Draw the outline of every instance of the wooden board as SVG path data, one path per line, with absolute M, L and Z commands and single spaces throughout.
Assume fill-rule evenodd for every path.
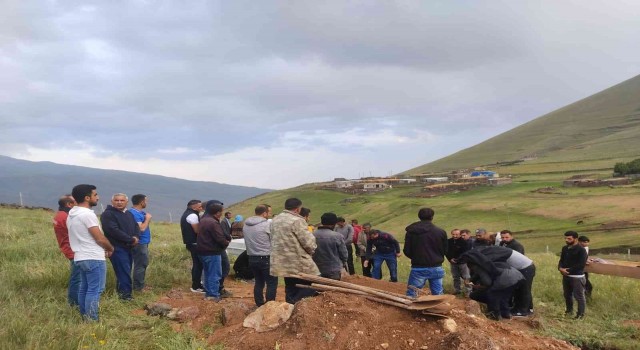
M 640 263 L 636 262 L 607 260 L 610 264 L 591 262 L 586 266 L 585 271 L 591 273 L 599 274 L 632 278 L 640 279 Z

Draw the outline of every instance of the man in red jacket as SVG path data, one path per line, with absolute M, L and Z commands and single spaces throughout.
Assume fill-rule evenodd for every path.
M 80 271 L 74 263 L 74 253 L 70 246 L 68 230 L 66 221 L 70 210 L 76 203 L 72 196 L 68 194 L 61 197 L 58 202 L 59 207 L 57 212 L 53 219 L 53 227 L 60 250 L 70 262 L 70 275 L 68 291 L 68 303 L 72 306 L 78 306 L 78 293 L 81 280 Z

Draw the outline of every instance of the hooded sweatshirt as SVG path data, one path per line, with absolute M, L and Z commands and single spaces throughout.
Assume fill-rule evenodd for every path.
M 403 251 L 405 255 L 411 259 L 412 268 L 438 267 L 441 266 L 447 251 L 447 236 L 444 230 L 434 225 L 431 221 L 423 220 L 412 224 L 406 227 L 405 245 Z
M 271 252 L 271 238 L 269 232 L 268 234 L 270 224 L 268 220 L 261 216 L 252 216 L 245 220 L 242 230 L 248 255 L 251 256 L 269 256 Z
M 99 227 L 99 221 L 93 210 L 84 207 L 76 206 L 69 211 L 67 222 L 67 226 L 69 234 L 69 242 L 74 254 L 74 261 L 93 260 L 105 260 L 105 250 L 99 246 L 93 237 L 89 232 L 89 228 L 94 227 Z

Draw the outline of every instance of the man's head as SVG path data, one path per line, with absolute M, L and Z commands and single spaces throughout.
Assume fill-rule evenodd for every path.
M 206 208 L 205 213 L 219 220 L 222 216 L 223 209 L 224 209 L 222 204 L 218 201 L 215 201 L 215 203 L 211 203 L 214 201 L 209 201 L 207 204 Z
M 434 210 L 430 208 L 421 208 L 418 213 L 418 216 L 420 220 L 427 221 L 432 221 L 433 218 L 435 214 Z
M 70 193 L 60 197 L 58 202 L 59 208 L 71 208 L 76 205 L 76 201 L 75 200 Z
M 567 245 L 569 245 L 569 246 L 577 244 L 578 240 L 578 233 L 574 231 L 568 231 L 564 233 L 566 246 Z
M 229 220 L 231 220 L 232 216 L 232 213 L 230 212 L 225 212 L 224 215 L 225 218 Z
M 136 194 L 131 197 L 131 202 L 133 206 L 139 207 L 143 209 L 147 207 L 147 196 L 143 194 Z
M 512 232 L 509 230 L 501 230 L 500 233 L 501 241 L 507 242 L 508 243 L 512 241 L 513 239 Z
M 475 233 L 476 237 L 476 241 L 490 242 L 491 240 L 491 234 L 488 232 L 483 228 L 478 228 L 480 229 L 476 229 Z
M 196 199 L 193 199 L 188 202 L 187 207 L 193 210 L 200 212 L 203 210 L 202 203 L 201 201 Z
M 121 211 L 125 210 L 128 203 L 128 198 L 126 194 L 122 193 L 117 193 L 112 196 L 111 203 L 111 205 L 115 208 Z
M 460 232 L 461 238 L 465 240 L 469 240 L 471 238 L 471 234 L 470 230 L 466 229 L 461 229 Z
M 309 222 L 310 218 L 310 216 L 311 210 L 307 208 L 303 207 L 300 210 L 300 211 L 299 215 L 303 217 L 307 223 Z
M 451 237 L 455 240 L 457 240 L 461 238 L 461 233 L 459 229 L 453 229 L 451 232 Z
M 578 242 L 582 247 L 588 247 L 590 243 L 590 241 L 588 237 L 583 235 L 578 237 Z
M 376 229 L 371 229 L 367 234 L 368 239 L 377 239 L 379 235 L 380 231 Z
M 352 219 L 351 221 L 351 225 L 353 226 L 358 225 L 358 220 L 356 219 Z
M 210 200 L 204 203 L 204 209 L 205 213 L 209 213 L 210 211 L 210 207 L 214 205 L 219 205 L 223 207 L 224 207 L 224 205 L 221 201 L 217 200 Z
M 333 213 L 324 213 L 321 217 L 321 225 L 332 229 L 334 228 L 338 220 L 338 219 L 337 215 Z
M 268 204 L 263 204 L 267 209 L 267 218 L 270 218 L 272 215 L 272 207 Z
M 346 224 L 346 222 L 344 218 L 342 217 L 337 217 L 337 221 L 336 225 L 341 228 L 343 228 Z
M 99 198 L 96 188 L 96 186 L 87 184 L 76 185 L 72 190 L 72 196 L 75 200 L 77 204 L 87 207 L 92 207 L 97 205 Z
M 302 201 L 297 198 L 290 198 L 285 201 L 285 202 L 284 206 L 285 210 L 292 211 L 292 212 L 299 213 L 301 208 L 302 208 Z
M 367 222 L 362 225 L 362 229 L 365 234 L 369 234 L 372 229 L 372 225 L 371 224 Z
M 254 211 L 255 215 L 258 216 L 265 218 L 268 218 L 269 212 L 269 208 L 266 206 L 262 204 L 257 206 L 256 207 Z

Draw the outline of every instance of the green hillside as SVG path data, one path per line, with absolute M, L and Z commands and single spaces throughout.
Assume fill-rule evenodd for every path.
M 532 164 L 563 163 L 579 168 L 593 169 L 592 161 L 607 160 L 615 157 L 625 161 L 640 156 L 640 75 L 624 82 L 531 121 L 479 144 L 438 160 L 406 171 L 407 174 L 454 170 L 517 160 L 531 155 L 538 158 L 527 162 Z M 559 165 L 564 168 L 564 164 Z

